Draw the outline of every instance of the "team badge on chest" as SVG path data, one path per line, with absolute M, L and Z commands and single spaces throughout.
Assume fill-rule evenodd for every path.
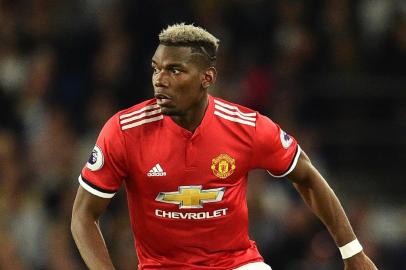
M 211 168 L 215 176 L 216 176 L 222 179 L 226 178 L 231 175 L 234 171 L 236 167 L 235 164 L 235 159 L 226 154 L 220 154 L 220 155 L 213 159 L 212 158 L 212 163 Z

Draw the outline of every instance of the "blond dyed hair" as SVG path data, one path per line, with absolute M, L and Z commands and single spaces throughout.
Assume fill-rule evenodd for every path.
M 217 52 L 219 45 L 220 41 L 214 36 L 206 30 L 201 27 L 190 24 L 180 23 L 178 24 L 170 25 L 159 34 L 159 43 L 163 45 L 170 46 L 179 46 L 190 47 L 193 53 L 197 53 L 202 55 L 206 60 L 207 64 L 211 65 L 215 65 L 216 60 L 217 56 Z

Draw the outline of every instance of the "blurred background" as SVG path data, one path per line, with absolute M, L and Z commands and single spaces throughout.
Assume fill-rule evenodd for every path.
M 279 0 L 223 1 L 127 0 L 0 0 L 0 270 L 17 270 L 85 269 L 70 235 L 71 208 L 78 185 L 77 178 L 92 149 L 99 131 L 106 120 L 117 111 L 152 96 L 150 60 L 157 45 L 157 34 L 169 24 L 177 22 L 195 23 L 207 29 L 221 40 L 218 65 L 219 79 L 211 94 L 254 108 L 269 116 L 297 139 L 339 196 L 365 249 L 382 270 L 406 270 L 406 190 L 404 169 L 406 158 L 406 0 Z M 256 240 L 265 259 L 275 270 L 307 269 L 318 270 L 344 269 L 337 249 L 323 226 L 309 211 L 286 180 L 275 180 L 260 170 L 250 174 L 249 199 L 251 236 Z M 102 220 L 102 227 L 114 262 L 119 270 L 135 269 L 137 264 L 129 224 L 125 195 L 122 190 L 112 202 Z

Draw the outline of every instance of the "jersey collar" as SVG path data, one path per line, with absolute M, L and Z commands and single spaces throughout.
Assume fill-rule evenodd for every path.
M 206 111 L 202 120 L 200 124 L 196 129 L 194 132 L 192 132 L 182 127 L 177 124 L 168 116 L 164 116 L 164 128 L 168 128 L 177 134 L 184 137 L 188 139 L 192 139 L 192 140 L 199 137 L 204 131 L 209 124 L 213 116 L 214 110 L 214 100 L 212 96 L 208 94 L 208 105 Z

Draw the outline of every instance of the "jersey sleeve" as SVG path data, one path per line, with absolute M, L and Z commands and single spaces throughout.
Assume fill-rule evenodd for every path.
M 295 167 L 301 151 L 296 139 L 289 135 L 270 119 L 262 115 L 258 114 L 255 133 L 253 141 L 253 156 L 254 168 L 262 168 L 267 170 L 273 177 L 283 177 L 289 174 Z
M 126 177 L 126 170 L 125 151 L 123 139 L 117 115 L 109 119 L 102 129 L 99 135 L 95 145 L 86 164 L 82 170 L 79 180 L 80 185 L 89 192 L 97 196 L 104 198 L 112 198 L 120 187 L 122 182 Z

